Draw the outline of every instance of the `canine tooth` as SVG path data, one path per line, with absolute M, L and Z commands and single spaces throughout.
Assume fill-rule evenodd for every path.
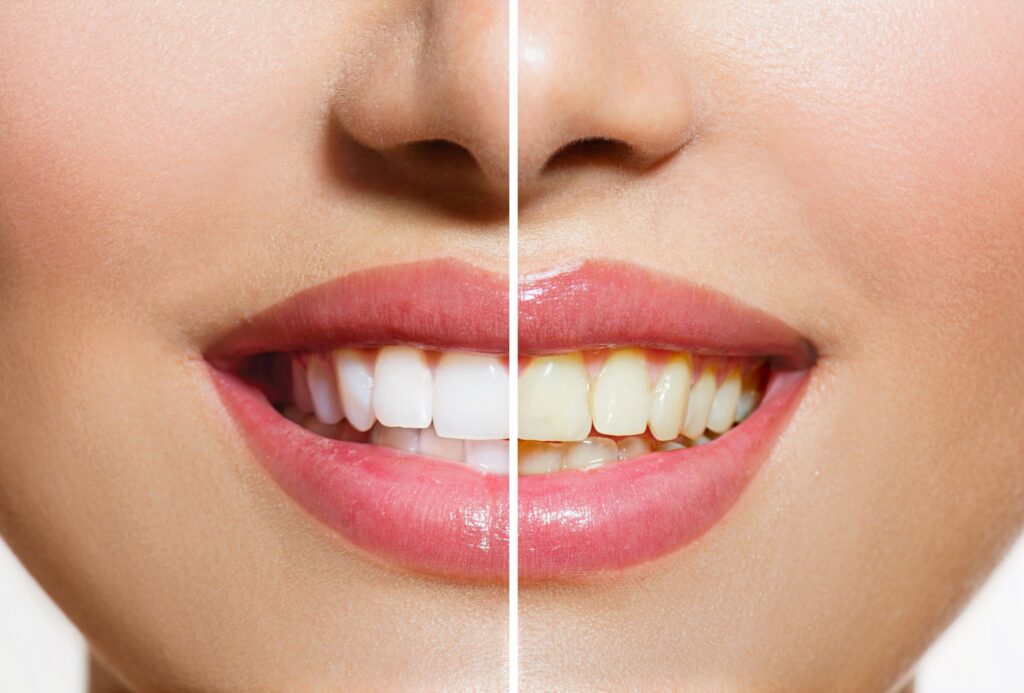
M 292 398 L 295 405 L 299 410 L 307 414 L 313 412 L 313 404 L 307 381 L 306 369 L 299 358 L 292 356 L 291 363 Z
M 508 368 L 499 358 L 484 355 L 461 353 L 446 353 L 441 356 L 434 375 L 433 410 L 433 424 L 438 436 L 475 440 L 490 440 L 508 438 Z
M 466 440 L 465 445 L 465 459 L 469 465 L 486 472 L 494 474 L 508 474 L 509 468 L 509 440 Z
M 373 407 L 377 420 L 386 426 L 419 429 L 429 426 L 432 418 L 433 385 L 431 372 L 425 354 L 422 350 L 405 346 L 388 346 L 382 348 L 377 357 L 374 378 Z
M 711 432 L 722 433 L 728 430 L 733 424 L 741 389 L 741 378 L 738 370 L 734 369 L 719 385 L 715 394 L 707 421 L 707 427 Z
M 550 473 L 559 471 L 561 467 L 564 445 L 557 443 L 542 443 L 528 442 L 519 444 L 519 453 L 518 470 L 520 475 L 530 475 Z
M 563 456 L 562 467 L 568 469 L 584 470 L 598 467 L 608 462 L 616 461 L 618 457 L 618 449 L 615 442 L 609 438 L 597 437 L 591 437 L 577 443 L 567 446 Z
M 464 441 L 459 439 L 446 438 L 438 436 L 433 427 L 429 427 L 420 431 L 419 440 L 419 453 L 424 455 L 462 462 L 465 458 Z
M 627 437 L 619 440 L 617 444 L 618 456 L 618 460 L 626 460 L 648 454 L 653 451 L 653 447 L 647 439 L 642 437 Z
M 416 454 L 419 450 L 419 430 L 415 429 L 395 427 L 390 427 L 378 424 L 373 429 L 371 433 L 371 443 Z
M 336 426 L 322 422 L 317 416 L 311 414 L 306 416 L 301 425 L 311 432 L 319 436 L 327 438 L 334 438 L 336 434 Z
M 609 354 L 595 380 L 592 388 L 591 409 L 594 428 L 600 433 L 608 435 L 640 435 L 647 429 L 650 396 L 648 382 L 649 378 L 644 353 L 639 348 L 617 349 Z
M 740 422 L 746 419 L 756 408 L 759 403 L 761 395 L 759 387 L 761 376 L 761 367 L 758 366 L 744 375 L 742 381 L 742 386 L 735 416 L 735 421 Z
M 660 441 L 673 440 L 679 435 L 686 413 L 692 374 L 692 368 L 689 356 L 685 354 L 676 354 L 669 359 L 658 378 L 651 394 L 649 421 L 650 431 L 654 438 Z
M 319 420 L 327 424 L 337 424 L 343 417 L 343 412 L 332 370 L 321 357 L 315 356 L 309 360 L 307 367 L 307 382 L 313 405 L 314 412 Z
M 686 416 L 682 431 L 686 437 L 694 439 L 701 435 L 705 429 L 716 389 L 716 374 L 713 366 L 708 366 L 703 371 L 697 381 L 690 389 Z
M 533 358 L 519 377 L 519 415 L 520 439 L 546 441 L 580 441 L 587 437 L 591 429 L 591 422 L 587 374 L 581 353 Z
M 333 352 L 334 367 L 342 404 L 346 418 L 353 427 L 359 431 L 369 431 L 375 422 L 373 406 L 373 366 L 368 356 L 357 349 L 338 349 Z

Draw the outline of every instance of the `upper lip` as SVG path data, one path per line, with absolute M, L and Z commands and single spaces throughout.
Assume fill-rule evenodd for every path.
M 224 367 L 254 354 L 405 343 L 441 349 L 504 353 L 508 347 L 508 299 L 506 278 L 455 260 L 446 259 L 377 268 L 355 273 L 302 292 L 252 318 L 228 334 L 207 353 L 220 395 L 272 477 L 306 510 L 362 548 L 434 574 L 503 579 L 508 568 L 508 481 L 468 469 L 371 446 L 316 438 L 277 415 L 257 391 L 248 388 Z M 519 349 L 526 355 L 630 345 L 713 354 L 765 357 L 785 372 L 754 416 L 721 440 L 699 448 L 656 454 L 586 472 L 569 472 L 520 479 L 520 575 L 530 579 L 629 566 L 659 556 L 701 535 L 728 511 L 765 457 L 798 398 L 816 354 L 809 342 L 779 320 L 709 290 L 627 263 L 588 261 L 520 278 Z

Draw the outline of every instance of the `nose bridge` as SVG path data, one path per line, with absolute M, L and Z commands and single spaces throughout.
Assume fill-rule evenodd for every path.
M 336 93 L 333 111 L 344 129 L 361 144 L 381 152 L 412 143 L 445 140 L 465 148 L 475 159 L 486 177 L 501 186 L 508 182 L 508 122 L 507 13 L 503 2 L 471 2 L 467 0 L 441 0 L 422 4 L 416 12 L 375 37 L 375 45 L 368 46 L 369 60 L 347 71 Z
M 576 6 L 578 10 L 547 13 L 547 21 L 524 20 L 520 28 L 519 81 L 519 185 L 528 188 L 540 178 L 551 159 L 567 146 L 587 140 L 605 140 L 624 146 L 632 163 L 655 162 L 679 148 L 689 139 L 692 114 L 686 66 L 658 54 L 658 47 L 644 42 L 628 24 L 628 16 L 615 12 L 605 13 L 590 6 L 569 2 L 565 7 Z M 552 15 L 566 20 L 558 23 L 549 21 Z

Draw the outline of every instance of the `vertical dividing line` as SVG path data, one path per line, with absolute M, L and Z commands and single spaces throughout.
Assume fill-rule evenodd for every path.
M 511 693 L 518 693 L 519 671 L 518 529 L 518 290 L 518 62 L 518 21 L 519 13 L 518 0 L 508 0 L 509 6 L 508 106 L 509 144 L 508 165 L 509 175 L 509 379 L 510 404 L 509 409 L 509 636 L 509 689 Z

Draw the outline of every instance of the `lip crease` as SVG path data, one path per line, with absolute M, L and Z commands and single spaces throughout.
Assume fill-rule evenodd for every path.
M 769 357 L 774 368 L 762 403 L 747 420 L 712 443 L 676 451 L 656 453 L 586 471 L 568 471 L 519 478 L 519 577 L 527 581 L 580 576 L 600 571 L 624 569 L 673 552 L 703 535 L 729 512 L 765 460 L 803 392 L 815 357 L 814 348 L 791 328 L 775 318 L 700 287 L 629 264 L 606 261 L 588 261 L 573 266 L 527 277 L 519 283 L 519 341 L 521 354 L 543 354 L 627 345 L 745 357 Z
M 302 292 L 252 318 L 220 341 L 206 355 L 215 389 L 252 450 L 272 479 L 303 509 L 357 547 L 410 569 L 446 577 L 506 581 L 508 568 L 508 477 L 484 474 L 469 467 L 405 453 L 380 446 L 333 440 L 315 435 L 285 419 L 271 405 L 264 395 L 228 368 L 248 356 L 272 352 L 321 350 L 345 345 L 368 346 L 402 343 L 445 349 L 505 354 L 508 342 L 508 291 L 506 278 L 455 260 L 443 259 L 379 267 L 354 273 Z

